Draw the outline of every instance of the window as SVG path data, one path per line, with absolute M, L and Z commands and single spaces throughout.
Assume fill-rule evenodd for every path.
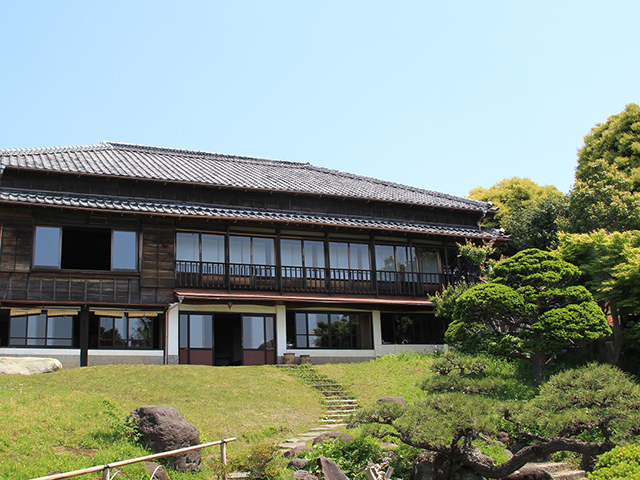
M 225 239 L 224 235 L 214 234 L 206 234 L 179 232 L 176 237 L 176 251 L 177 269 L 181 272 L 213 274 L 224 274 L 225 252 Z
M 39 314 L 12 316 L 10 319 L 10 325 L 9 346 L 18 346 L 65 347 L 73 347 L 73 335 L 74 325 L 73 316 L 68 315 L 62 316 L 48 316 L 44 313 Z
M 34 261 L 34 266 L 39 267 L 92 270 L 136 270 L 138 258 L 137 233 L 133 231 L 127 231 L 92 228 L 62 227 L 51 227 L 37 226 L 35 234 Z
M 230 263 L 249 265 L 261 265 L 270 266 L 275 265 L 275 240 L 271 238 L 240 236 L 229 236 Z
M 287 319 L 287 348 L 318 348 L 341 349 L 363 349 L 372 348 L 371 331 L 371 320 L 369 315 L 364 313 L 301 312 L 289 312 Z
M 114 312 L 112 316 L 106 316 L 106 312 L 101 312 L 99 316 L 99 348 L 124 349 L 132 348 L 145 349 L 149 349 L 153 348 L 153 325 L 156 317 L 137 317 L 132 314 Z
M 369 247 L 367 244 L 336 242 L 329 242 L 330 260 L 330 268 L 358 270 L 370 270 Z
M 281 242 L 281 261 L 283 269 L 283 277 L 295 277 L 299 278 L 303 277 L 303 272 L 306 272 L 306 277 L 310 279 L 324 279 L 325 258 L 324 255 L 324 242 L 315 240 L 282 239 Z
M 444 343 L 444 334 L 445 328 L 444 321 L 435 317 L 435 315 L 431 314 L 393 313 L 382 313 L 381 318 L 382 342 L 385 344 L 440 344 Z

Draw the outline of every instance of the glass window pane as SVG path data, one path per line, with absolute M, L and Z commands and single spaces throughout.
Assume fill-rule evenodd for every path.
M 127 318 L 123 316 L 119 318 L 114 318 L 114 348 L 123 348 L 127 346 L 127 336 L 128 334 L 126 326 L 127 322 Z
M 60 268 L 60 251 L 61 229 L 57 227 L 41 227 L 36 227 L 34 264 L 37 266 L 54 267 Z
M 417 252 L 420 272 L 425 273 L 439 273 L 440 271 L 439 267 L 438 254 L 436 251 L 419 248 L 418 247 Z
M 113 231 L 113 258 L 112 265 L 113 269 L 122 269 L 135 270 L 137 267 L 137 259 L 138 255 L 137 244 L 137 232 L 127 231 Z
M 302 240 L 297 240 L 283 239 L 281 242 L 281 261 L 283 266 L 289 266 L 302 267 Z
M 274 239 L 268 238 L 253 238 L 253 260 L 252 264 L 257 265 L 275 265 L 275 246 Z
M 183 233 L 181 232 L 177 234 L 176 256 L 178 261 L 200 261 L 199 240 L 199 234 L 193 233 Z
M 336 268 L 349 269 L 349 259 L 348 244 L 339 242 L 329 242 L 330 256 L 330 264 L 331 268 Z
M 409 272 L 413 271 L 411 259 L 408 253 L 408 247 L 398 246 L 396 248 L 396 255 L 398 270 L 401 271 Z
M 15 317 L 11 317 L 10 322 L 10 331 L 11 337 L 23 337 L 23 338 L 27 336 L 27 316 L 17 316 Z
M 296 321 L 296 333 L 299 334 L 306 334 L 307 332 L 307 327 L 306 314 L 302 313 L 296 313 L 295 317 Z
M 101 317 L 100 319 L 99 342 L 99 346 L 104 347 L 113 347 L 114 329 L 114 319 L 109 317 Z
M 73 327 L 73 317 L 69 316 L 61 316 L 59 317 L 49 317 L 47 329 L 48 327 L 47 337 L 50 339 L 69 339 L 72 337 Z
M 213 319 L 211 315 L 190 315 L 190 348 L 212 348 L 213 344 Z
M 188 322 L 189 316 L 181 313 L 179 320 L 179 344 L 180 348 L 188 348 Z
M 275 350 L 275 319 L 272 317 L 265 317 L 265 346 L 267 350 Z
M 31 338 L 46 338 L 46 314 L 41 314 L 37 315 L 32 315 L 28 316 L 28 321 L 27 336 Z
M 304 262 L 306 267 L 310 267 L 325 268 L 324 242 L 318 241 L 304 241 Z
M 229 236 L 230 258 L 230 263 L 243 264 L 251 264 L 251 237 L 235 236 Z
M 375 248 L 376 262 L 376 266 L 377 270 L 392 271 L 396 270 L 393 246 L 381 245 L 376 245 Z
M 202 234 L 202 261 L 207 262 L 224 263 L 225 259 L 224 242 L 224 235 L 216 235 Z
M 350 256 L 351 264 L 350 268 L 360 270 L 370 270 L 369 257 L 369 249 L 368 245 L 362 244 L 350 244 Z
M 308 346 L 307 340 L 307 336 L 305 335 L 297 335 L 296 338 L 296 347 L 299 348 L 307 348 Z
M 129 318 L 129 346 L 136 348 L 150 348 L 152 345 L 152 334 L 153 318 L 137 317 L 133 318 Z
M 245 349 L 263 349 L 265 341 L 264 317 L 258 316 L 243 316 L 243 341 Z

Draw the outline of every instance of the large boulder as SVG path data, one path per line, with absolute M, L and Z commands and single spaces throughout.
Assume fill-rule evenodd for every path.
M 52 372 L 63 368 L 61 363 L 59 360 L 52 358 L 26 357 L 0 357 L 0 374 L 13 374 L 28 375 Z
M 131 416 L 137 423 L 142 443 L 148 446 L 153 451 L 158 453 L 169 451 L 200 444 L 199 430 L 185 419 L 173 406 L 141 406 L 131 412 Z M 166 458 L 167 464 L 179 470 L 192 470 L 201 468 L 201 455 L 199 449 L 167 457 Z
M 318 477 L 305 470 L 299 470 L 294 472 L 293 471 L 292 475 L 295 480 L 318 480 Z
M 332 460 L 324 456 L 320 456 L 318 460 L 325 480 L 350 480 L 342 471 L 336 463 Z
M 447 480 L 449 477 L 450 461 L 446 455 L 434 452 L 424 452 L 413 462 L 410 472 L 410 480 Z

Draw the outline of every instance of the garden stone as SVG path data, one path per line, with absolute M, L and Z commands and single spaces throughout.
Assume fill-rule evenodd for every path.
M 0 374 L 13 374 L 28 375 L 52 372 L 63 368 L 61 363 L 59 360 L 51 358 L 27 357 L 0 357 Z
M 142 443 L 148 446 L 153 451 L 159 453 L 200 444 L 199 430 L 186 420 L 173 406 L 141 406 L 132 411 L 131 416 L 137 423 Z M 201 455 L 199 450 L 195 450 L 165 458 L 167 463 L 174 468 L 180 470 L 192 470 L 201 468 Z
M 300 445 L 295 447 L 284 452 L 283 455 L 284 458 L 292 458 L 297 457 L 304 452 L 311 451 L 311 449 L 305 445 Z
M 459 475 L 460 480 L 483 480 L 482 476 L 468 469 L 462 468 L 460 471 L 460 477 Z
M 526 466 L 508 476 L 502 480 L 553 480 L 554 477 L 548 472 L 540 467 L 530 466 Z
M 385 396 L 378 399 L 376 403 L 395 403 L 403 406 L 407 406 L 407 403 L 403 397 L 399 396 Z
M 304 470 L 300 470 L 293 472 L 293 478 L 296 480 L 318 480 L 318 477 L 317 477 L 309 472 Z
M 305 468 L 310 462 L 310 460 L 301 458 L 294 458 L 289 461 L 287 468 L 294 470 L 301 470 Z
M 410 480 L 447 480 L 449 476 L 450 463 L 447 456 L 436 452 L 423 452 L 414 462 L 410 471 Z
M 322 470 L 325 480 L 349 480 L 347 476 L 345 475 L 334 461 L 324 456 L 320 456 L 318 460 Z
M 167 474 L 164 470 L 162 466 L 156 463 L 152 462 L 146 462 L 145 467 L 147 471 L 150 475 L 154 475 L 149 480 L 169 480 Z
M 344 433 L 338 432 L 325 432 L 318 436 L 319 437 L 314 438 L 312 444 L 315 445 L 323 442 L 329 440 L 333 440 L 334 443 L 337 443 L 339 441 L 346 442 L 350 442 L 354 440 L 353 436 Z

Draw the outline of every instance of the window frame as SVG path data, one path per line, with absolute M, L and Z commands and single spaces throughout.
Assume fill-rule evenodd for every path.
M 57 270 L 80 271 L 113 272 L 127 273 L 139 271 L 140 261 L 140 236 L 138 230 L 106 227 L 67 226 L 35 225 L 33 237 L 32 260 L 32 268 L 40 270 Z M 62 265 L 64 237 L 64 231 L 67 227 L 78 230 L 95 231 L 103 231 L 108 230 L 110 234 L 109 261 L 109 269 L 83 268 L 76 268 Z M 46 229 L 57 230 L 58 236 L 57 260 L 56 265 L 39 264 L 37 260 L 38 254 L 38 229 Z M 114 267 L 115 252 L 116 245 L 115 238 L 118 232 L 125 233 L 132 233 L 134 236 L 133 260 L 135 264 L 135 268 L 118 268 Z
M 372 326 L 372 317 L 370 312 L 351 312 L 329 311 L 302 311 L 294 310 L 288 312 L 286 326 L 287 348 L 291 349 L 314 350 L 324 349 L 331 350 L 370 350 L 372 346 L 365 346 L 365 336 L 362 330 L 362 322 L 368 322 L 368 326 L 371 332 Z M 312 332 L 309 327 L 309 315 L 325 315 L 327 323 L 327 341 L 326 345 L 312 346 L 312 337 L 321 337 L 323 336 Z M 337 323 L 343 321 L 344 317 L 351 319 L 351 317 L 356 317 L 357 323 L 355 326 L 355 332 L 349 334 L 349 346 L 336 346 L 338 343 L 334 328 Z M 304 315 L 305 332 L 299 332 L 298 327 L 298 315 Z M 306 346 L 300 346 L 299 337 L 305 337 Z M 340 317 L 337 321 L 333 317 Z M 288 341 L 293 338 L 293 342 Z
M 136 317 L 138 316 L 131 317 L 127 311 L 122 317 L 102 315 L 96 315 L 98 323 L 98 339 L 97 348 L 101 350 L 154 350 L 154 321 L 158 317 Z M 102 323 L 104 319 L 112 321 L 112 331 L 115 331 L 116 320 L 120 320 L 125 319 L 125 326 L 126 338 L 121 337 L 121 339 L 125 344 L 116 346 L 116 340 L 115 335 L 112 335 L 111 341 L 111 345 L 103 345 Z M 147 340 L 148 346 L 132 346 L 131 330 L 131 321 L 132 317 L 134 320 L 147 319 L 151 320 L 149 327 L 149 336 Z
M 13 316 L 9 318 L 9 325 L 8 346 L 14 348 L 75 348 L 74 344 L 76 340 L 75 333 L 75 324 L 76 320 L 74 315 L 66 315 L 50 316 L 43 312 L 39 313 Z M 50 321 L 60 318 L 71 320 L 71 337 L 62 337 L 50 336 Z M 29 336 L 29 321 L 41 318 L 43 315 L 45 320 L 44 327 L 44 336 Z M 19 318 L 24 318 L 26 322 L 25 325 L 25 336 L 17 336 L 13 334 L 14 325 L 13 321 Z M 69 341 L 69 345 L 58 345 L 50 344 L 50 341 L 62 341 L 60 340 Z M 30 338 L 32 340 L 42 340 L 45 342 L 41 344 L 29 343 Z M 15 339 L 24 339 L 24 344 L 17 344 L 12 341 Z

